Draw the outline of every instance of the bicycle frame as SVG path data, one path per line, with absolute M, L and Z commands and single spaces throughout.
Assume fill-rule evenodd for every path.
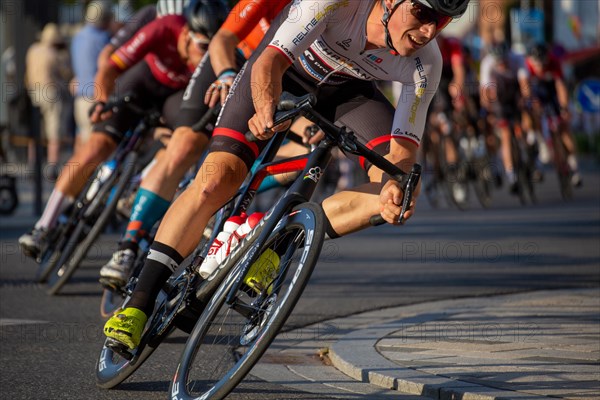
M 400 182 L 403 188 L 408 188 L 404 195 L 402 218 L 404 213 L 409 207 L 412 192 L 420 175 L 420 167 L 417 163 L 409 175 L 383 157 L 367 148 L 357 140 L 352 132 L 343 127 L 338 127 L 323 117 L 311 107 L 315 101 L 313 95 L 307 95 L 294 101 L 292 105 L 286 105 L 292 109 L 278 112 L 275 117 L 274 127 L 301 114 L 316 124 L 324 131 L 326 136 L 309 156 L 303 171 L 284 195 L 265 215 L 259 225 L 265 225 L 258 237 L 240 260 L 242 271 L 232 286 L 226 298 L 227 304 L 233 305 L 236 293 L 242 284 L 242 280 L 251 266 L 258 257 L 257 251 L 260 245 L 267 239 L 271 232 L 280 222 L 282 217 L 294 207 L 311 199 L 320 180 L 332 157 L 332 148 L 339 147 L 344 151 L 364 157 L 374 165 L 389 173 L 395 179 Z M 236 259 L 236 253 L 244 247 L 241 243 L 232 251 L 231 258 Z M 244 305 L 236 304 L 235 308 L 243 313 Z M 244 239 L 245 243 L 253 238 L 252 231 Z M 371 221 L 374 225 L 381 223 L 377 217 Z

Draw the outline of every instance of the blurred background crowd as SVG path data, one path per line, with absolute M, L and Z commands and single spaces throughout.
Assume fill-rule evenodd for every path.
M 75 147 L 85 142 L 89 127 L 87 116 L 98 54 L 120 27 L 142 7 L 156 2 L 152 0 L 96 0 L 97 7 L 89 7 L 90 0 L 6 0 L 1 3 L 0 14 L 1 87 L 0 118 L 2 161 L 34 164 L 35 148 L 42 149 L 42 161 L 51 167 L 44 172 L 55 178 L 61 161 L 70 155 Z M 476 72 L 480 62 L 492 44 L 503 41 L 516 53 L 526 54 L 532 44 L 545 42 L 562 65 L 570 97 L 571 124 L 580 152 L 591 153 L 600 158 L 600 0 L 472 0 L 466 15 L 458 21 L 452 22 L 442 35 L 458 39 L 469 56 L 468 61 Z M 387 88 L 386 92 L 393 97 L 393 88 Z

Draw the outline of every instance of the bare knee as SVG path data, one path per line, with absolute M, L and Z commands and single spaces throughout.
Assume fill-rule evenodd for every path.
M 216 156 L 212 153 L 207 157 L 195 178 L 192 185 L 197 197 L 200 202 L 221 205 L 234 195 L 246 177 L 247 171 L 246 165 L 234 156 L 228 155 L 222 157 Z

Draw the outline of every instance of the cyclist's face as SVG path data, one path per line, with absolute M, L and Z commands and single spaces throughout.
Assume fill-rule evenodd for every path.
M 450 22 L 450 18 L 437 13 L 432 9 L 415 0 L 406 0 L 401 3 L 393 13 L 390 18 L 388 26 L 392 43 L 399 55 L 404 56 L 409 56 L 427 44 Z M 386 3 L 391 8 L 391 0 L 387 0 Z
M 208 37 L 198 33 L 193 32 L 188 29 L 184 29 L 180 35 L 179 48 L 179 52 L 183 60 L 185 60 L 190 66 L 197 66 L 208 49 L 209 41 Z

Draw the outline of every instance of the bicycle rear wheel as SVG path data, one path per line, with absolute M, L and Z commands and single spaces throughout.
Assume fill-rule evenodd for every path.
M 49 275 L 54 269 L 62 254 L 63 249 L 67 246 L 71 234 L 75 227 L 70 222 L 65 222 L 64 224 L 56 228 L 57 230 L 51 237 L 49 246 L 44 251 L 41 257 L 40 263 L 36 273 L 35 281 L 38 283 L 45 283 L 47 280 Z
M 516 182 L 515 182 L 517 186 L 515 195 L 516 193 L 522 206 L 527 204 L 526 193 L 526 183 L 527 178 L 524 164 L 521 152 L 521 148 L 519 142 L 517 138 L 513 136 L 511 139 L 511 152 L 513 164 L 513 169 L 515 173 Z
M 246 244 L 248 253 L 259 257 L 265 254 L 272 258 L 275 253 L 279 259 L 278 270 L 270 285 L 257 295 L 248 287 L 243 284 L 233 294 L 232 304 L 226 301 L 232 289 L 242 277 L 243 259 L 234 265 L 203 312 L 187 341 L 170 389 L 170 397 L 181 399 L 189 399 L 201 396 L 206 399 L 222 399 L 237 386 L 267 349 L 292 311 L 309 279 L 319 256 L 324 238 L 323 211 L 317 204 L 303 203 L 282 219 L 264 243 L 252 242 Z
M 486 156 L 475 159 L 473 164 L 469 167 L 475 170 L 472 171 L 473 181 L 473 185 L 476 196 L 480 204 L 485 208 L 489 208 L 492 203 L 492 187 L 493 175 L 491 163 L 488 157 Z
M 48 294 L 55 295 L 65 285 L 77 269 L 91 247 L 104 230 L 110 219 L 114 217 L 114 213 L 119 199 L 121 195 L 125 190 L 129 182 L 135 171 L 134 165 L 138 155 L 134 152 L 129 154 L 122 166 L 124 166 L 113 190 L 106 193 L 107 199 L 104 207 L 83 240 L 77 246 L 70 255 L 64 258 L 64 263 L 58 268 L 62 273 L 51 277 L 49 284 Z

